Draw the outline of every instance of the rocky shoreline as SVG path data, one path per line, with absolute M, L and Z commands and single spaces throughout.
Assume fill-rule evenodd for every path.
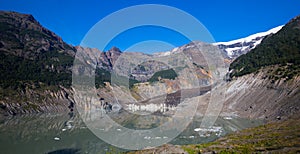
M 59 89 L 53 90 L 36 90 L 28 89 L 28 88 L 22 92 L 14 93 L 13 92 L 14 96 L 8 97 L 8 96 L 3 98 L 0 102 L 0 115 L 3 116 L 7 116 L 23 114 L 47 113 L 53 113 L 62 112 L 67 113 L 71 111 L 72 110 L 73 112 L 74 104 L 74 100 L 72 94 L 72 90 L 60 86 Z

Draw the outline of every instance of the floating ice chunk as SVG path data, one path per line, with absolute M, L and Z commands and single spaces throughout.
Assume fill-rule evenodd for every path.
M 189 136 L 190 139 L 195 138 L 195 136 Z
M 59 141 L 61 139 L 58 137 L 54 137 L 55 142 L 56 141 Z
M 201 130 L 201 128 L 195 128 L 195 129 L 193 130 L 197 132 Z
M 230 120 L 233 118 L 228 116 L 227 117 L 223 117 L 225 118 L 223 119 Z
M 210 137 L 210 134 L 208 133 L 204 134 L 200 134 L 199 133 L 200 137 Z
M 146 136 L 143 138 L 148 140 L 152 138 L 148 136 L 147 136 Z
M 195 128 L 194 131 L 199 132 L 197 131 L 210 132 L 217 132 L 222 131 L 222 127 L 218 127 L 214 126 L 213 127 L 207 128 Z

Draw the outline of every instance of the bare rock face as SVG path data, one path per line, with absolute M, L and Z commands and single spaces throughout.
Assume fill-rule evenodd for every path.
M 43 91 L 26 88 L 23 92 L 19 92 L 18 94 L 18 98 L 12 99 L 11 95 L 6 97 L 0 101 L 0 108 L 1 106 L 0 113 L 3 115 L 11 115 L 22 114 L 46 112 L 66 112 L 66 113 L 70 112 L 71 106 L 69 105 L 74 104 L 74 100 L 72 94 L 72 90 L 71 90 L 61 87 L 61 89 L 52 90 L 50 89 Z
M 107 59 L 109 59 L 111 65 L 113 66 L 119 57 L 122 53 L 119 48 L 115 47 L 112 47 L 112 48 L 104 54 L 106 55 Z
M 118 48 L 114 47 L 106 52 L 100 51 L 99 49 L 93 48 L 88 48 L 79 46 L 75 46 L 76 50 L 82 52 L 80 53 L 84 53 L 86 55 L 83 57 L 88 57 L 89 61 L 86 63 L 92 63 L 98 67 L 101 68 L 108 70 L 112 70 L 113 66 L 119 57 L 122 53 Z M 80 60 L 82 61 L 86 61 L 86 58 L 85 60 L 81 59 Z
M 264 119 L 268 121 L 281 120 L 289 118 L 290 116 L 294 116 L 300 113 L 300 100 L 299 102 L 300 94 L 300 80 L 299 76 L 293 78 L 288 80 L 284 79 L 272 80 L 267 77 L 268 71 L 273 68 L 264 68 L 260 73 L 256 74 L 251 74 L 240 77 L 230 82 L 226 86 L 226 97 L 224 107 L 224 114 L 236 114 L 242 117 L 255 119 L 256 118 Z

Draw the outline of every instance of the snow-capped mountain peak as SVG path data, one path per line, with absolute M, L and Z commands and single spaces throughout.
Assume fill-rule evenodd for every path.
M 283 26 L 279 26 L 265 32 L 261 32 L 251 35 L 247 37 L 227 42 L 222 42 L 212 43 L 212 45 L 217 46 L 218 46 L 223 55 L 228 58 L 234 59 L 240 56 L 241 55 L 246 53 L 253 49 L 258 45 L 260 44 L 263 39 L 267 36 L 271 34 L 274 34 L 281 30 Z M 153 54 L 153 55 L 158 56 L 167 56 L 178 53 L 178 52 L 182 52 L 185 50 L 193 49 L 194 48 L 198 45 L 202 46 L 201 45 L 202 43 L 198 41 L 195 41 L 188 44 L 181 46 L 182 47 L 177 47 L 169 51 L 163 52 L 158 52 Z
M 251 35 L 247 37 L 231 41 L 227 42 L 222 42 L 212 43 L 215 45 L 230 45 L 242 42 L 249 42 L 256 39 L 256 38 L 260 37 L 264 37 L 268 35 L 277 33 L 283 26 L 279 26 L 274 28 L 273 28 L 265 32 L 262 32 Z
M 221 42 L 213 43 L 213 45 L 215 45 L 219 47 L 222 51 L 226 52 L 229 57 L 231 58 L 235 58 L 239 56 L 248 52 L 254 48 L 259 44 L 260 44 L 264 37 L 268 35 L 277 33 L 283 26 L 279 26 L 264 32 L 262 32 L 251 35 L 247 37 L 231 41 L 227 42 Z

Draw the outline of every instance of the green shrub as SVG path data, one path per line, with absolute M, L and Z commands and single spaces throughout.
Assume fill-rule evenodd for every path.
M 170 79 L 174 80 L 177 76 L 177 73 L 172 69 L 167 69 L 169 70 L 165 70 L 159 71 L 155 73 L 154 74 L 148 81 L 151 83 L 154 82 L 159 81 L 159 78 L 166 79 Z

